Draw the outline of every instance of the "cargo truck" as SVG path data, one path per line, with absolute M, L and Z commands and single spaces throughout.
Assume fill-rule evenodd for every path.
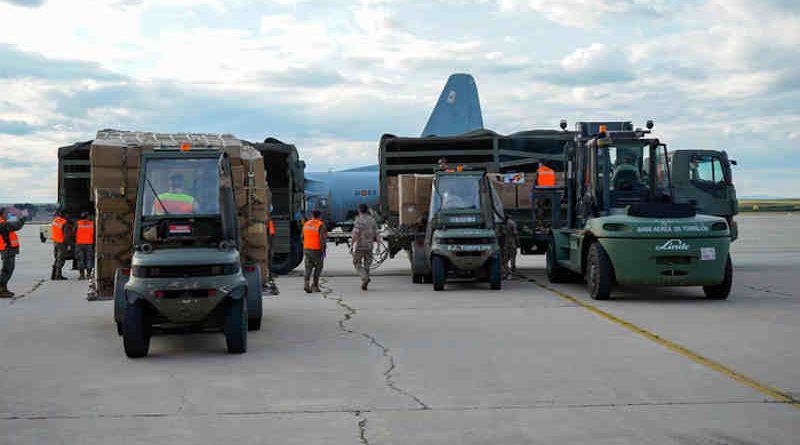
M 89 154 L 92 141 L 75 142 L 76 143 L 58 148 L 58 194 L 58 207 L 64 211 L 67 219 L 75 222 L 83 212 L 91 212 L 93 208 L 90 183 L 90 163 Z M 66 260 L 75 260 L 75 250 L 74 239 L 65 239 L 66 248 Z M 50 239 L 50 224 L 40 225 L 40 239 L 43 243 Z
M 647 129 L 634 128 L 630 122 L 578 122 L 574 134 L 574 143 L 565 145 L 566 177 L 566 218 L 562 225 L 552 227 L 546 257 L 547 277 L 555 283 L 576 277 L 585 278 L 590 296 L 598 300 L 609 299 L 614 285 L 701 286 L 708 298 L 723 299 L 728 297 L 733 275 L 729 249 L 732 238 L 731 225 L 726 218 L 698 213 L 700 200 L 692 204 L 692 195 L 673 182 L 673 178 L 688 174 L 688 163 L 681 164 L 677 159 L 692 159 L 693 154 L 677 152 L 671 157 L 665 144 L 649 135 L 653 123 L 648 120 Z M 729 174 L 720 187 L 729 189 Z M 723 193 L 729 198 L 736 195 L 727 190 Z M 534 200 L 539 191 L 534 188 Z
M 272 206 L 271 217 L 276 232 L 273 238 L 271 256 L 271 269 L 274 273 L 283 274 L 290 272 L 298 266 L 302 260 L 302 232 L 303 216 L 305 212 L 304 179 L 305 162 L 300 159 L 296 147 L 291 144 L 286 144 L 275 138 L 266 138 L 262 143 L 250 143 L 263 157 L 267 183 L 270 189 Z
M 388 247 L 392 257 L 401 250 L 410 248 L 407 237 L 399 236 L 408 231 L 409 221 L 400 220 L 412 210 L 400 200 L 398 174 L 431 174 L 440 168 L 439 161 L 444 159 L 451 166 L 461 166 L 466 170 L 481 170 L 496 178 L 510 175 L 522 178 L 509 184 L 501 180 L 492 181 L 506 214 L 515 220 L 520 233 L 521 251 L 525 254 L 543 254 L 547 247 L 550 225 L 562 218 L 561 203 L 563 192 L 563 179 L 565 146 L 573 142 L 573 132 L 553 130 L 535 130 L 520 132 L 509 135 L 501 135 L 489 130 L 479 130 L 458 136 L 438 137 L 399 137 L 387 134 L 382 136 L 379 149 L 380 173 L 380 213 L 382 220 L 390 227 Z M 531 200 L 531 193 L 536 181 L 536 171 L 542 163 L 556 171 L 559 180 L 556 187 L 549 187 L 545 193 L 539 195 L 538 202 Z M 556 212 L 548 212 L 551 221 L 532 218 L 532 209 L 540 213 L 551 207 L 555 208 Z M 425 215 L 428 209 L 413 209 L 421 215 Z
M 703 149 L 680 149 L 669 152 L 671 187 L 670 194 L 674 202 L 688 204 L 695 208 L 698 213 L 722 217 L 726 219 L 730 229 L 732 242 L 738 238 L 738 225 L 734 218 L 738 213 L 738 201 L 734 184 L 732 166 L 738 165 L 736 161 L 729 159 L 727 151 Z
M 247 330 L 260 330 L 262 311 L 262 284 L 267 275 L 268 253 L 266 238 L 269 198 L 261 154 L 231 135 L 189 134 L 165 134 L 104 130 L 99 132 L 91 147 L 91 185 L 96 206 L 96 298 L 109 296 L 114 298 L 114 318 L 127 355 L 133 358 L 147 355 L 153 333 L 223 329 L 229 353 L 241 353 L 247 350 Z

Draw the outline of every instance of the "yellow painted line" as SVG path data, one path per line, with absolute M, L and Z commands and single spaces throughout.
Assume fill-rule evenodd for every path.
M 695 362 L 715 371 L 770 397 L 776 401 L 789 404 L 794 407 L 800 409 L 800 402 L 789 395 L 775 388 L 757 381 L 713 360 L 709 359 L 682 346 L 659 336 L 645 329 L 592 305 L 535 280 L 530 281 L 562 298 L 580 306 L 599 316 L 647 338 Z

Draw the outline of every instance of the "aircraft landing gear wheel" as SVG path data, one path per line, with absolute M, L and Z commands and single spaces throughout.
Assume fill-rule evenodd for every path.
M 713 299 L 723 300 L 728 298 L 732 285 L 732 274 L 733 276 L 732 265 L 730 255 L 728 255 L 726 262 L 723 282 L 717 285 L 709 286 L 703 286 L 704 293 L 708 298 Z
M 551 239 L 547 246 L 546 255 L 546 272 L 548 280 L 552 283 L 563 283 L 569 281 L 569 271 L 558 264 L 557 260 L 555 240 Z
M 489 273 L 490 289 L 495 290 L 501 290 L 502 285 L 501 261 L 498 253 L 489 259 Z
M 614 281 L 614 271 L 609 257 L 599 242 L 595 242 L 589 248 L 586 270 L 586 280 L 589 293 L 592 299 L 597 300 L 609 300 Z
M 446 281 L 446 267 L 444 259 L 439 256 L 433 256 L 431 262 L 433 287 L 435 291 L 443 291 Z
M 146 313 L 145 302 L 138 301 L 133 304 L 129 304 L 125 309 L 123 331 L 122 335 L 125 353 L 130 358 L 140 358 L 148 355 L 151 335 L 151 328 L 149 318 Z
M 224 331 L 228 353 L 237 354 L 246 352 L 247 348 L 248 317 L 247 313 L 246 295 L 238 299 L 229 299 L 227 303 L 225 314 Z

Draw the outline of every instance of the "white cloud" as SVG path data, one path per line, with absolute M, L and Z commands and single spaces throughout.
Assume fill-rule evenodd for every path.
M 283 0 L 267 4 L 245 0 L 121 0 L 109 2 L 47 2 L 36 10 L 0 3 L 0 56 L 0 132 L 0 160 L 20 161 L 31 152 L 40 166 L 13 167 L 16 175 L 51 177 L 54 147 L 90 137 L 98 127 L 109 126 L 155 130 L 226 130 L 256 140 L 269 134 L 297 144 L 312 170 L 349 167 L 374 162 L 379 133 L 417 134 L 427 118 L 446 77 L 454 71 L 469 71 L 477 78 L 486 126 L 507 133 L 527 128 L 556 128 L 559 119 L 656 119 L 658 132 L 671 146 L 725 148 L 744 161 L 755 160 L 764 171 L 779 164 L 797 148 L 800 120 L 800 22 L 797 5 L 786 1 L 713 0 L 687 3 L 641 0 L 446 0 L 422 4 L 406 1 Z M 34 196 L 55 195 L 50 182 Z M 19 186 L 13 192 L 25 196 L 28 187 Z

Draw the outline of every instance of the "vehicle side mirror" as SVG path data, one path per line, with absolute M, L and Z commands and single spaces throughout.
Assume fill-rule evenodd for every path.
M 738 166 L 738 162 L 735 160 L 729 160 L 730 164 L 734 166 Z

